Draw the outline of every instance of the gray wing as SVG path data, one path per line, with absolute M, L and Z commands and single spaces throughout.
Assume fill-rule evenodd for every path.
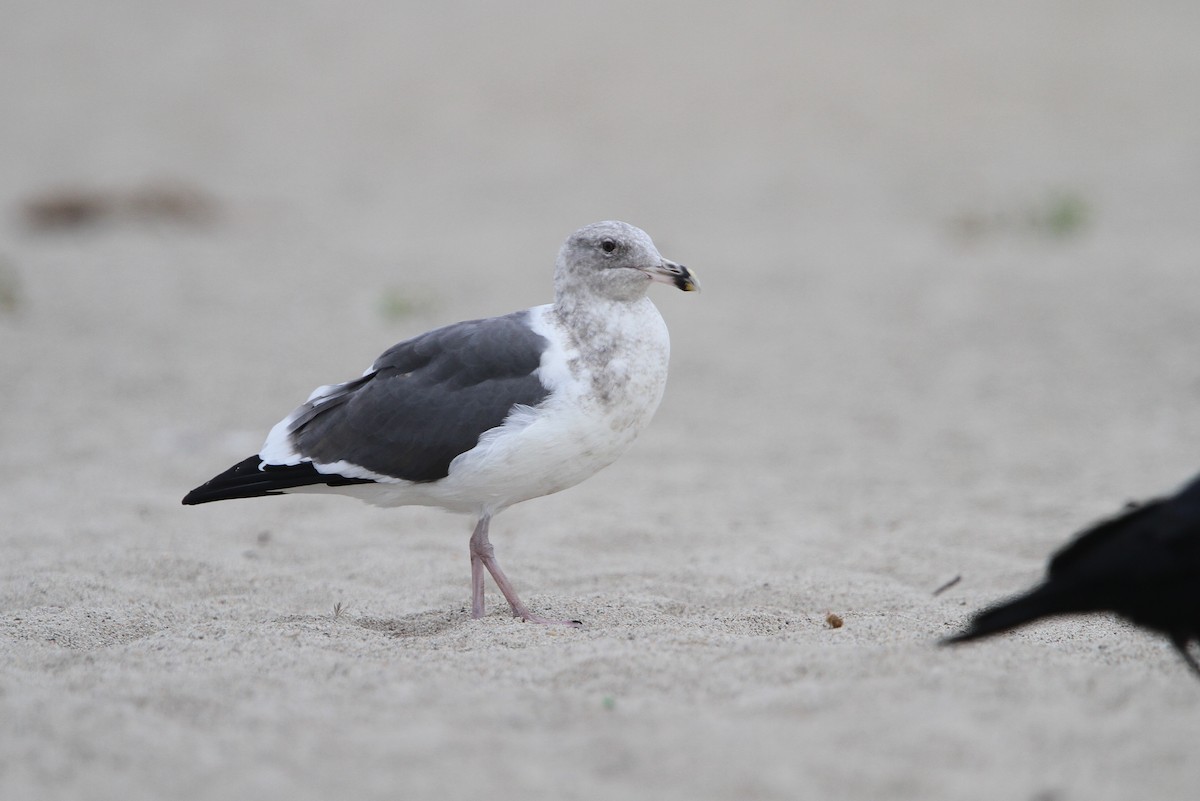
M 291 425 L 291 439 L 297 453 L 318 463 L 349 462 L 373 472 L 415 482 L 433 481 L 446 476 L 452 459 L 475 446 L 482 433 L 501 424 L 516 404 L 537 406 L 549 393 L 536 374 L 547 340 L 530 328 L 528 310 L 494 318 L 463 322 L 444 327 L 395 345 L 378 358 L 368 373 L 303 406 Z

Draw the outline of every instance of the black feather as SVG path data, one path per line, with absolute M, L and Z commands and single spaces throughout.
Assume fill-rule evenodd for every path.
M 256 497 L 281 494 L 285 490 L 304 486 L 319 485 L 338 486 L 373 482 L 369 479 L 353 478 L 319 473 L 309 462 L 291 466 L 263 465 L 260 457 L 256 455 L 247 458 L 188 493 L 181 502 L 185 505 L 193 505 L 227 499 Z
M 1027 593 L 976 613 L 964 631 L 942 641 L 947 644 L 960 643 L 1004 632 L 1046 617 L 1091 612 L 1113 612 L 1144 628 L 1166 635 L 1199 675 L 1200 667 L 1186 649 L 1190 641 L 1200 640 L 1200 476 L 1172 497 L 1154 500 L 1090 527 L 1052 557 L 1045 581 Z

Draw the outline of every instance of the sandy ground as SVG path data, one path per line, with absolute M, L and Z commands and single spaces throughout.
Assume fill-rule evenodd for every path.
M 29 799 L 627 798 L 632 799 L 1193 799 L 1199 782 L 1200 685 L 1164 642 L 1109 618 L 1058 621 L 957 651 L 934 646 L 975 608 L 1036 582 L 1049 553 L 1080 527 L 1134 499 L 1172 490 L 1200 467 L 1200 6 L 1186 2 L 490 4 L 169 4 L 128 2 L 7 3 L 0 38 L 0 798 Z M 340 498 L 282 498 L 182 508 L 183 492 L 256 450 L 267 429 L 318 384 L 353 377 L 389 344 L 439 324 L 545 302 L 555 249 L 574 227 L 606 217 L 631 220 L 703 278 L 703 294 L 654 293 L 673 333 L 672 381 L 655 423 L 623 461 L 578 488 L 506 511 L 492 527 L 501 560 L 536 610 L 586 620 L 579 632 L 515 623 L 493 592 L 487 618 L 468 619 L 467 519 L 428 509 L 377 510 Z

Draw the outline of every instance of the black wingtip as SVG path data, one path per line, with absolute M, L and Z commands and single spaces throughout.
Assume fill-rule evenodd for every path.
M 264 464 L 259 454 L 247 458 L 188 493 L 182 500 L 182 505 L 195 505 L 222 500 L 278 495 L 289 489 L 306 486 L 323 485 L 332 487 L 362 483 L 373 483 L 370 479 L 350 478 L 334 474 L 319 473 L 309 461 L 294 465 L 276 465 Z
M 261 497 L 282 494 L 281 490 L 246 489 L 242 490 L 226 490 L 210 488 L 207 484 L 190 491 L 182 500 L 182 505 L 197 505 L 216 501 L 243 498 Z
M 221 500 L 245 497 L 254 497 L 270 494 L 274 481 L 270 480 L 260 468 L 262 462 L 260 457 L 256 455 L 247 458 L 187 493 L 182 500 L 182 505 L 196 505 Z

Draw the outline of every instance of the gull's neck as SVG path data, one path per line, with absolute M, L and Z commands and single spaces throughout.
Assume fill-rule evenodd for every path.
M 585 342 L 592 337 L 616 326 L 623 327 L 624 321 L 656 310 L 645 292 L 632 299 L 614 299 L 588 293 L 558 292 L 553 305 L 553 313 L 565 327 L 571 330 Z

